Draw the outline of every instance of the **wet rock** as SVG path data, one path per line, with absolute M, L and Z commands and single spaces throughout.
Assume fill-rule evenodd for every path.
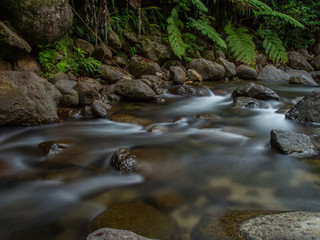
M 0 126 L 16 126 L 23 125 L 31 126 L 57 122 L 59 119 L 57 113 L 57 106 L 60 102 L 61 96 L 60 92 L 50 83 L 46 80 L 37 76 L 35 73 L 29 72 L 13 72 L 0 72 Z
M 101 75 L 102 81 L 103 79 L 106 83 L 113 84 L 122 79 L 125 79 L 130 80 L 133 78 L 128 74 L 124 73 L 124 71 L 123 70 L 119 68 L 106 65 L 102 65 L 101 68 L 102 72 Z
M 112 57 L 112 53 L 110 49 L 105 45 L 103 44 L 99 44 L 101 45 L 96 46 L 92 54 L 92 58 L 93 57 L 98 60 L 102 62 L 106 59 L 111 59 Z
M 182 205 L 183 203 L 183 196 L 180 195 L 177 191 L 171 190 L 158 190 L 145 200 L 153 206 L 154 206 L 158 209 L 172 210 Z
M 247 83 L 243 88 L 238 88 L 232 92 L 232 98 L 235 98 L 241 96 L 245 97 L 249 97 L 262 100 L 278 100 L 281 98 L 271 89 L 258 84 L 254 84 L 253 82 L 249 82 L 251 83 Z
M 14 32 L 1 21 L 0 22 L 0 49 L 10 57 L 12 58 L 16 58 L 31 52 L 31 46 L 24 40 Z
M 158 239 L 165 240 L 177 240 L 181 239 L 179 233 L 175 224 L 173 220 L 167 216 L 157 210 L 151 206 L 143 203 L 125 203 L 116 205 L 106 210 L 92 221 L 92 229 L 95 230 L 101 228 L 105 228 L 124 229 L 128 230 L 145 237 Z
M 197 58 L 192 60 L 189 67 L 197 72 L 201 75 L 203 80 L 219 80 L 223 78 L 225 74 L 225 70 L 224 67 L 217 63 L 201 58 Z
M 288 154 L 294 156 L 307 156 L 318 155 L 319 153 L 315 146 L 314 146 L 310 137 L 310 136 L 303 134 L 288 131 L 278 130 L 272 130 L 270 134 L 270 143 L 273 148 L 277 149 L 286 154 Z
M 232 107 L 238 109 L 257 109 L 261 108 L 264 109 L 268 109 L 269 107 L 269 105 L 265 102 L 261 100 L 256 99 L 248 97 L 237 97 L 233 99 L 233 102 Z
M 88 57 L 92 56 L 92 54 L 94 51 L 94 46 L 90 43 L 83 39 L 77 39 L 75 42 L 75 48 L 79 48 L 81 51 L 85 51 L 86 53 L 85 55 Z
M 236 68 L 234 64 L 228 61 L 221 57 L 220 56 L 217 60 L 217 63 L 221 64 L 225 69 L 226 71 L 225 70 L 225 75 L 224 77 L 228 78 L 232 78 L 232 77 L 236 76 L 237 73 Z
M 312 65 L 316 71 L 319 71 L 320 69 L 320 55 L 319 55 L 315 57 L 311 62 Z
M 38 145 L 39 148 L 49 156 L 55 155 L 61 152 L 70 146 L 74 143 L 72 140 L 68 139 L 60 139 L 62 140 L 49 141 L 43 142 Z
M 0 71 L 11 71 L 12 69 L 12 67 L 10 63 L 5 61 L 6 60 L 4 60 L 0 58 Z
M 135 100 L 141 100 L 152 101 L 156 99 L 156 95 L 154 91 L 145 83 L 140 80 L 132 80 L 122 79 L 115 84 L 115 92 L 121 96 L 122 96 L 128 99 Z
M 122 240 L 120 239 L 126 240 L 124 239 L 133 240 L 151 240 L 153 239 L 143 237 L 132 232 L 131 231 L 114 229 L 110 228 L 103 228 L 98 230 L 97 230 L 89 235 L 87 238 L 87 240 Z
M 38 75 L 40 75 L 40 71 L 41 72 L 39 64 L 29 55 L 25 55 L 24 57 L 20 58 L 15 62 L 14 66 L 14 70 L 16 71 L 20 71 L 33 72 L 37 74 Z
M 111 159 L 111 161 L 110 163 L 112 167 L 118 170 L 122 173 L 127 173 L 125 174 L 136 172 L 138 172 L 140 167 L 136 156 L 135 156 L 129 148 L 121 148 L 114 152 L 114 153 Z
M 141 51 L 142 49 L 143 56 L 156 62 L 162 63 L 171 58 L 171 53 L 170 48 L 160 43 L 153 41 L 142 41 L 141 46 Z
M 57 72 L 59 73 L 55 73 L 54 76 L 55 81 L 58 82 L 60 80 L 68 80 L 69 78 L 69 77 L 66 73 L 62 72 Z
M 320 121 L 320 90 L 318 89 L 317 89 L 308 94 L 301 100 L 296 104 L 285 114 L 285 118 L 290 120 L 294 120 L 300 122 L 315 122 L 319 123 Z
M 151 127 L 148 129 L 148 132 L 155 133 L 155 134 L 159 134 L 164 133 L 169 131 L 168 127 L 161 125 L 155 125 Z
M 318 86 L 318 85 L 314 80 L 311 75 L 307 71 L 303 70 L 290 70 L 286 72 L 291 76 L 289 80 L 290 83 L 297 83 L 302 85 L 311 86 Z
M 86 177 L 89 177 L 94 174 L 92 173 L 95 172 L 88 169 L 77 166 L 73 166 L 75 167 L 70 167 L 59 169 L 54 169 L 46 173 L 44 177 L 44 180 L 55 180 L 67 182 Z
M 215 51 L 211 50 L 205 50 L 202 55 L 203 58 L 207 60 L 212 61 L 214 62 L 216 59 L 215 55 Z M 219 61 L 218 63 L 220 64 Z
M 68 4 L 63 0 L 46 1 L 40 0 L 27 1 L 23 0 L 18 0 L 14 1 L 8 0 L 1 0 L 0 7 L 5 10 L 10 17 L 10 21 L 14 28 L 32 45 L 45 45 L 61 38 L 65 35 L 67 31 L 71 28 L 73 17 L 72 11 Z
M 93 113 L 98 117 L 105 118 L 109 115 L 112 108 L 111 105 L 105 103 L 101 101 L 95 100 L 92 104 L 91 108 Z
M 79 103 L 83 105 L 89 105 L 91 104 L 96 100 L 100 98 L 100 93 L 99 93 L 102 88 L 101 84 L 96 80 L 95 79 L 87 78 L 85 79 L 81 79 L 74 88 L 78 93 L 79 97 Z
M 187 78 L 188 80 L 193 82 L 196 83 L 198 82 L 199 83 L 203 82 L 201 81 L 203 80 L 201 75 L 196 71 L 192 69 L 188 69 L 187 74 Z
M 190 96 L 209 96 L 209 93 L 207 89 L 205 88 L 200 87 L 196 87 L 184 85 L 180 86 L 174 86 L 169 89 L 168 92 L 175 95 Z
M 91 106 L 86 106 L 84 107 L 82 112 L 84 116 L 89 117 L 93 117 L 94 116 Z
M 78 118 L 81 116 L 82 112 L 82 110 L 77 108 L 62 107 L 61 109 L 61 106 L 58 110 L 58 115 L 60 120 L 68 120 Z
M 175 83 L 179 84 L 183 84 L 186 80 L 186 74 L 181 67 L 177 66 L 171 66 L 170 68 L 170 72 L 171 78 Z
M 178 66 L 182 68 L 184 72 L 186 72 L 186 68 L 184 67 L 182 63 L 176 60 L 170 60 L 166 62 L 162 65 L 162 69 L 163 68 L 169 71 L 170 71 L 170 67 L 174 66 Z
M 117 52 L 121 50 L 122 46 L 121 40 L 120 40 L 118 35 L 113 30 L 109 30 L 108 33 L 108 46 L 112 49 Z
M 135 55 L 130 59 L 128 67 L 128 71 L 136 78 L 139 78 L 144 75 L 155 75 L 158 73 L 162 73 L 162 71 L 159 64 L 153 61 L 143 58 L 139 56 Z
M 154 123 L 153 122 L 147 119 L 139 118 L 136 117 L 131 115 L 123 114 L 115 114 L 116 115 L 112 115 L 110 118 L 112 121 L 126 123 L 139 125 L 145 127 L 150 125 Z
M 257 76 L 257 74 L 256 70 L 253 69 L 246 65 L 242 65 L 238 66 L 236 70 L 237 72 L 236 74 L 238 78 L 242 79 L 255 80 L 256 80 Z
M 289 66 L 293 68 L 293 69 L 300 70 L 304 70 L 308 72 L 314 71 L 313 67 L 309 64 L 305 58 L 298 52 L 294 51 L 289 51 L 288 54 Z
M 79 104 L 79 96 L 77 91 L 73 89 L 77 83 L 77 82 L 69 80 L 58 80 L 55 85 L 62 95 L 61 104 L 63 106 L 69 107 L 76 106 Z
M 217 120 L 221 120 L 221 117 L 215 114 L 205 113 L 204 114 L 200 114 L 195 117 L 205 120 L 213 120 L 213 121 Z
M 260 81 L 270 82 L 283 83 L 288 83 L 289 80 L 291 76 L 287 73 L 279 69 L 278 69 L 272 65 L 267 65 L 260 71 L 257 77 L 257 80 Z
M 258 239 L 271 240 L 275 239 L 290 240 L 295 239 L 304 240 L 315 239 L 319 239 L 320 233 L 320 212 L 289 212 L 285 213 L 275 214 L 257 217 L 246 221 L 240 225 L 239 231 L 241 236 L 246 239 Z

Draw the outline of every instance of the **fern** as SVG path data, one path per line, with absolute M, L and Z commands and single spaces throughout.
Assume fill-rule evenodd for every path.
M 225 28 L 225 32 L 226 32 L 228 36 L 226 40 L 228 44 L 228 47 L 235 58 L 237 60 L 241 62 L 243 62 L 251 66 L 255 65 L 256 54 L 255 49 L 255 45 L 252 40 L 252 37 L 247 33 L 248 31 L 247 29 L 242 27 L 237 29 L 229 23 Z
M 264 38 L 263 45 L 264 48 L 266 53 L 269 57 L 274 63 L 278 62 L 285 63 L 288 61 L 287 54 L 282 42 L 276 33 L 269 30 L 261 30 L 258 32 L 261 37 Z
M 192 4 L 196 6 L 194 7 L 196 7 L 198 11 L 206 13 L 208 12 L 208 9 L 205 5 L 201 0 L 191 0 Z
M 201 19 L 196 20 L 192 18 L 189 18 L 190 22 L 190 26 L 201 32 L 201 34 L 206 36 L 211 40 L 216 43 L 221 47 L 226 49 L 227 47 L 226 43 L 225 42 L 216 31 L 213 27 L 212 27 L 205 21 Z

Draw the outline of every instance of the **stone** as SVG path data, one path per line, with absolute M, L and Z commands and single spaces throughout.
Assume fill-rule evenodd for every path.
M 103 44 L 99 44 L 96 48 L 95 46 L 94 52 L 93 50 L 92 57 L 93 57 L 98 60 L 102 62 L 106 59 L 111 59 L 112 57 L 112 53 L 110 49 L 105 45 Z
M 128 99 L 135 100 L 142 100 L 151 101 L 156 100 L 156 95 L 154 91 L 145 83 L 140 80 L 131 80 L 123 79 L 118 81 L 115 85 L 115 92 L 121 96 Z
M 272 147 L 276 149 L 281 151 L 281 152 L 289 155 L 302 157 L 317 155 L 319 154 L 319 152 L 313 144 L 311 139 L 309 135 L 303 134 L 288 131 L 278 130 L 272 130 L 270 134 L 270 143 Z
M 77 84 L 77 82 L 69 80 L 60 80 L 55 83 L 56 88 L 60 91 L 61 95 L 62 93 L 61 105 L 67 107 L 77 106 L 79 103 L 79 95 L 77 91 L 73 89 Z
M 24 57 L 18 59 L 14 64 L 14 70 L 16 71 L 20 71 L 33 72 L 37 74 L 38 75 L 40 75 L 41 70 L 39 65 L 35 59 L 29 55 L 25 55 Z
M 215 57 L 217 60 L 220 56 L 221 57 L 225 59 L 226 58 L 224 52 L 220 50 L 215 50 Z
M 275 100 L 279 101 L 280 99 L 280 97 L 271 89 L 258 84 L 253 84 L 255 83 L 251 82 L 249 83 L 248 83 L 241 88 L 238 88 L 232 92 L 232 98 L 235 98 L 240 96 L 245 97 L 249 97 L 262 100 Z
M 211 50 L 205 50 L 202 55 L 203 58 L 207 60 L 215 62 L 214 61 L 216 60 L 215 55 L 215 51 Z
M 253 69 L 246 65 L 239 65 L 236 70 L 237 72 L 237 77 L 241 79 L 256 80 L 257 76 L 257 74 L 256 70 Z
M 13 72 L 0 72 L 0 126 L 33 126 L 57 122 L 59 119 L 57 113 L 57 106 L 60 102 L 61 96 L 60 92 L 50 83 L 46 80 L 37 76 L 35 73 L 29 72 Z
M 110 110 L 112 109 L 111 105 L 110 105 L 98 100 L 95 100 L 92 104 L 91 108 L 93 113 L 98 117 L 105 118 L 110 114 Z
M 58 111 L 58 115 L 60 120 L 66 120 L 75 119 L 81 117 L 82 113 L 82 110 L 78 108 L 71 107 L 59 107 Z
M 315 55 L 320 55 L 320 43 L 319 43 L 315 46 L 314 51 Z
M 124 114 L 115 114 L 110 117 L 110 120 L 117 122 L 132 124 L 139 125 L 143 127 L 149 126 L 149 125 L 153 124 L 153 122 L 147 119 L 135 117 L 135 116 Z
M 181 84 L 183 84 L 186 80 L 186 74 L 181 67 L 177 66 L 172 66 L 170 67 L 170 71 L 171 79 L 172 79 L 174 83 Z
M 124 67 L 127 63 L 127 58 L 118 56 L 114 56 L 113 59 L 113 60 L 116 64 L 117 66 Z
M 170 59 L 172 54 L 170 48 L 160 43 L 153 41 L 149 40 L 149 41 L 144 40 L 146 41 L 142 41 L 141 45 L 141 49 L 143 56 L 156 62 L 160 63 L 160 64 L 165 62 L 165 61 Z
M 196 116 L 198 118 L 204 120 L 209 120 L 214 121 L 223 119 L 221 117 L 215 114 L 205 113 L 201 114 L 200 114 Z
M 233 99 L 233 102 L 232 107 L 238 109 L 257 109 L 261 108 L 264 109 L 268 109 L 269 107 L 269 105 L 263 101 L 261 100 L 256 99 L 248 97 L 237 97 Z
M 136 172 L 140 171 L 139 170 L 139 165 L 136 157 L 129 148 L 121 148 L 114 152 L 114 153 L 112 157 L 111 156 L 111 161 L 110 163 L 112 167 L 118 170 L 122 173 L 127 173 L 125 174 Z
M 12 69 L 12 67 L 10 63 L 0 58 L 0 71 L 11 71 Z
M 198 72 L 202 77 L 202 78 L 204 81 L 209 80 L 219 80 L 223 78 L 225 74 L 225 68 L 219 64 L 202 58 L 197 58 L 192 60 L 189 66 L 192 69 Z
M 109 30 L 108 33 L 108 46 L 113 50 L 117 52 L 121 50 L 122 46 L 121 40 L 120 39 L 116 32 L 112 31 L 114 30 Z
M 289 66 L 293 68 L 293 69 L 300 70 L 304 70 L 308 72 L 314 71 L 313 67 L 309 64 L 307 60 L 298 52 L 294 51 L 290 51 L 286 54 L 288 54 Z
M 83 105 L 91 105 L 94 101 L 95 100 L 100 99 L 100 91 L 102 88 L 101 84 L 96 80 L 95 79 L 87 78 L 85 79 L 81 79 L 74 87 L 74 89 L 78 92 L 79 98 L 79 103 Z
M 48 141 L 40 143 L 38 146 L 41 150 L 47 154 L 47 156 L 50 156 L 58 154 L 63 151 L 70 146 L 75 143 L 72 140 L 68 139 L 62 139 L 60 140 Z
M 190 97 L 191 96 L 208 96 L 210 95 L 207 89 L 202 87 L 197 87 L 185 85 L 181 85 L 183 86 L 174 86 L 168 89 L 168 91 L 170 94 L 186 96 Z
M 85 54 L 87 57 L 91 57 L 94 51 L 95 50 L 93 45 L 87 41 L 83 39 L 77 39 L 74 44 L 75 48 L 79 48 L 81 51 L 85 51 L 87 53 Z
M 152 238 L 164 240 L 181 240 L 178 230 L 175 223 L 171 218 L 164 214 L 160 212 L 152 206 L 142 203 L 121 203 L 123 204 L 118 204 L 106 210 L 94 219 L 93 220 L 91 225 L 93 230 L 104 228 L 125 229 L 129 231 L 135 232 L 135 233 L 148 238 Z
M 68 80 L 69 78 L 69 77 L 66 73 L 62 72 L 58 72 L 54 74 L 54 78 L 57 83 L 59 80 Z
M 101 228 L 90 234 L 87 238 L 87 240 L 122 240 L 120 239 L 126 240 L 124 239 L 133 240 L 151 240 L 153 239 L 143 237 L 132 232 L 131 231 L 114 229 L 110 228 Z
M 131 43 L 134 43 L 135 44 L 139 42 L 139 40 L 136 35 L 132 32 L 130 32 L 126 30 L 123 32 L 123 36 Z
M 136 78 L 139 78 L 144 75 L 155 75 L 158 73 L 162 73 L 162 71 L 159 64 L 155 62 L 141 57 L 137 55 L 135 55 L 130 59 L 128 67 L 128 71 Z
M 305 123 L 310 122 L 320 123 L 320 89 L 318 89 L 313 91 L 308 94 L 301 100 L 296 104 L 285 114 L 285 118 L 287 119 Z
M 196 71 L 192 69 L 188 69 L 187 74 L 187 80 L 190 81 L 194 82 L 195 83 L 201 83 L 202 81 L 203 80 L 201 75 Z
M 170 71 L 170 67 L 173 66 L 178 66 L 182 68 L 185 73 L 187 71 L 185 67 L 184 67 L 182 63 L 176 60 L 170 60 L 166 62 L 162 65 L 162 69 L 163 68 L 169 71 Z
M 143 75 L 142 77 L 141 75 L 141 80 L 145 80 L 144 79 L 149 81 L 150 83 L 155 84 L 159 83 L 161 80 L 162 79 L 158 76 L 152 75 Z
M 73 17 L 72 10 L 68 4 L 63 0 L 54 0 L 50 1 L 38 0 L 27 1 L 23 0 L 17 0 L 13 1 L 9 0 L 1 0 L 0 7 L 5 10 L 10 17 L 10 21 L 13 26 L 23 37 L 27 41 L 32 45 L 45 45 L 60 39 L 65 35 L 72 25 Z
M 314 72 L 310 72 L 310 74 L 314 80 L 319 81 L 320 79 L 320 71 L 312 71 Z
M 320 69 L 320 55 L 317 55 L 311 62 L 312 65 L 316 71 L 319 71 Z
M 217 60 L 217 64 L 218 63 L 224 67 L 225 69 L 225 75 L 224 77 L 228 78 L 232 78 L 237 75 L 237 73 L 236 68 L 234 64 L 221 57 L 220 56 Z
M 290 83 L 294 82 L 293 81 L 298 83 L 302 85 L 308 86 L 312 86 L 314 87 L 319 85 L 315 82 L 310 73 L 304 70 L 290 70 L 286 72 L 291 76 L 289 80 Z
M 268 61 L 267 57 L 263 54 L 258 54 L 256 58 L 256 63 L 258 71 L 262 70 L 264 66 L 265 67 L 267 64 L 268 66 Z
M 259 73 L 257 77 L 257 80 L 260 81 L 268 82 L 283 83 L 288 83 L 290 78 L 291 78 L 290 74 L 287 73 L 279 69 L 278 69 L 272 65 L 268 64 L 270 65 L 265 66 Z
M 31 52 L 31 46 L 23 39 L 17 34 L 14 32 L 7 26 L 1 21 L 0 22 L 0 47 L 1 51 L 5 53 L 11 58 L 15 59 L 21 57 L 21 55 L 24 55 Z
M 128 74 L 125 73 L 122 69 L 115 67 L 109 66 L 104 64 L 104 65 L 101 66 L 102 73 L 101 71 L 101 79 L 105 82 L 109 84 L 113 84 L 122 79 L 132 80 L 132 77 Z
M 307 60 L 309 56 L 309 53 L 307 49 L 299 49 L 296 51 L 300 54 Z

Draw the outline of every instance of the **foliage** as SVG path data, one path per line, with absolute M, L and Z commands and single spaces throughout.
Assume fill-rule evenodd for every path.
M 132 46 L 130 46 L 129 55 L 131 57 L 137 54 L 141 50 L 141 46 L 140 44 L 136 44 Z

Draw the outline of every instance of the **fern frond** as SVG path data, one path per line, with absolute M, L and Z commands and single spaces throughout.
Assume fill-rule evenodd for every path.
M 191 0 L 192 4 L 196 6 L 194 7 L 196 7 L 198 11 L 206 13 L 208 12 L 208 9 L 205 5 L 201 0 Z
M 302 28 L 302 29 L 305 28 L 303 24 L 302 24 L 298 21 L 286 14 L 275 11 L 269 12 L 262 11 L 257 14 L 262 15 L 264 15 L 276 17 L 281 18 L 279 19 L 283 20 L 292 25 L 295 27 Z
M 264 48 L 266 53 L 272 62 L 276 63 L 277 62 L 286 63 L 288 60 L 286 51 L 282 41 L 281 40 L 278 36 L 277 33 L 273 32 L 270 30 L 261 30 L 258 32 L 261 37 L 264 38 L 263 45 Z
M 216 31 L 213 27 L 212 27 L 205 21 L 201 19 L 196 20 L 192 18 L 189 18 L 190 22 L 190 26 L 197 30 L 201 32 L 202 35 L 206 36 L 211 40 L 216 43 L 221 47 L 226 49 L 227 47 L 226 43 Z
M 253 42 L 252 37 L 248 34 L 248 30 L 247 29 L 242 27 L 237 29 L 229 23 L 225 28 L 225 32 L 226 32 L 228 36 L 226 40 L 228 44 L 228 47 L 235 58 L 237 60 L 245 63 L 252 66 L 255 64 L 256 54 L 255 49 L 255 45 Z

